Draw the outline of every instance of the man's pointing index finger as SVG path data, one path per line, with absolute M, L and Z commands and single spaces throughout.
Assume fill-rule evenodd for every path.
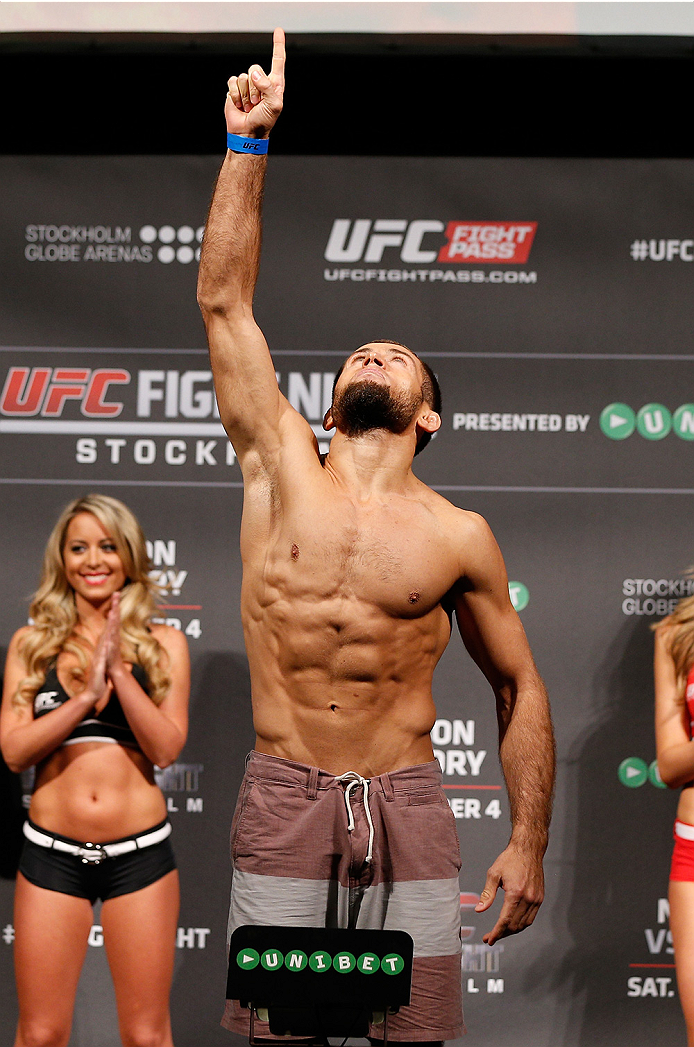
M 274 29 L 273 38 L 273 48 L 271 68 L 271 74 L 284 80 L 284 69 L 286 56 L 285 47 L 285 37 L 284 30 L 278 27 Z

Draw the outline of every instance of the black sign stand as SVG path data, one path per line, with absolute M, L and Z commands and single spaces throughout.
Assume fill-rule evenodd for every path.
M 371 1023 L 382 1025 L 384 1047 L 388 1041 L 388 1016 L 410 1001 L 413 945 L 412 938 L 406 932 L 297 927 L 243 926 L 235 931 L 230 940 L 227 997 L 250 1009 L 250 1047 L 270 1042 L 266 1035 L 259 1041 L 255 1035 L 256 1020 L 269 1021 L 271 1036 L 280 1039 L 292 1034 L 292 1046 L 328 1045 L 328 1037 L 366 1037 Z

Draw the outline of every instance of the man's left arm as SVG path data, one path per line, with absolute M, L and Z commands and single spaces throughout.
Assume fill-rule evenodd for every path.
M 532 923 L 544 896 L 543 857 L 547 846 L 555 770 L 554 741 L 547 692 L 536 668 L 522 624 L 510 601 L 507 576 L 501 552 L 486 522 L 474 514 L 467 514 L 463 576 L 452 592 L 459 630 L 466 647 L 487 678 L 495 693 L 499 728 L 500 758 L 510 802 L 512 830 L 508 845 L 491 866 L 476 911 L 484 912 L 492 905 L 499 886 L 506 892 L 497 924 L 483 939 L 489 946 L 502 937 L 519 932 Z

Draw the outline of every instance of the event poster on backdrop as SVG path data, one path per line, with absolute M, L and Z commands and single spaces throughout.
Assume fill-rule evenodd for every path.
M 486 516 L 505 554 L 511 591 L 552 698 L 560 763 L 544 905 L 534 927 L 489 949 L 481 939 L 496 917 L 474 912 L 487 868 L 508 840 L 509 810 L 498 761 L 494 697 L 455 634 L 436 673 L 433 742 L 461 839 L 462 983 L 470 1044 L 486 1047 L 669 1047 L 684 1042 L 665 899 L 676 796 L 662 786 L 654 763 L 651 625 L 693 590 L 694 540 L 689 532 L 694 444 L 691 331 L 694 327 L 694 169 L 688 161 L 270 157 L 265 206 L 264 248 L 255 311 L 273 352 L 280 388 L 329 447 L 321 422 L 339 362 L 353 349 L 372 338 L 394 338 L 418 351 L 439 375 L 444 401 L 442 430 L 414 465 L 419 477 L 453 502 Z M 219 157 L 14 158 L 0 158 L 0 365 L 2 645 L 25 620 L 47 534 L 63 504 L 79 494 L 98 489 L 124 499 L 138 515 L 148 536 L 153 571 L 162 586 L 160 617 L 187 633 L 193 660 L 191 731 L 180 761 L 160 773 L 183 880 L 172 1007 L 176 1047 L 240 1043 L 218 1026 L 224 995 L 229 823 L 246 753 L 253 746 L 249 679 L 239 618 L 241 474 L 218 417 L 195 290 L 200 240 Z M 23 800 L 32 785 L 3 771 L 0 907 L 0 1047 L 10 1047 L 16 1015 L 11 969 L 13 875 Z M 119 1041 L 97 907 L 78 998 L 71 1047 L 115 1047 Z

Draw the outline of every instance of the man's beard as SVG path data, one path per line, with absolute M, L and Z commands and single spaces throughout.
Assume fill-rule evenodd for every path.
M 347 386 L 334 402 L 332 408 L 333 419 L 338 429 L 349 437 L 356 437 L 372 431 L 382 429 L 399 435 L 407 429 L 423 401 L 421 395 L 401 393 L 395 395 L 386 385 L 368 380 L 354 381 Z

